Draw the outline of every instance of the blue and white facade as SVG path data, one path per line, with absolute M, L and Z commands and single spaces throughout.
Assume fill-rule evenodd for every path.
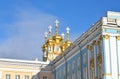
M 59 56 L 52 62 L 52 69 L 53 79 L 120 79 L 120 13 L 118 12 L 114 12 L 108 11 L 106 17 L 103 17 L 97 22 L 92 26 L 84 33 L 67 49 Z

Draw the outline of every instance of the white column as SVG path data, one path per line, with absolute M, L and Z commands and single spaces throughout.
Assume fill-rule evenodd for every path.
M 99 41 L 101 42 L 100 45 L 101 49 L 100 47 L 99 53 L 100 51 L 102 55 L 102 60 L 101 67 L 102 71 L 101 69 L 101 75 L 102 79 L 103 79 L 104 69 L 104 54 L 103 47 L 104 49 L 103 44 L 103 40 Z
M 88 45 L 88 79 L 90 79 L 90 50 Z
M 110 48 L 111 60 L 112 74 L 112 79 L 118 79 L 118 66 L 116 65 L 118 65 L 117 61 L 117 57 L 116 44 L 116 37 L 115 36 L 111 36 L 110 39 Z
M 109 46 L 110 48 L 109 39 L 109 35 L 104 35 L 104 45 L 103 43 L 104 47 L 104 72 L 105 70 L 104 75 L 104 79 L 111 79 L 111 67 L 110 64 L 111 66 L 110 59 L 110 51 Z
M 120 79 L 120 40 L 117 40 L 117 47 L 118 59 L 118 70 L 119 68 L 118 72 L 119 78 Z
M 97 75 L 96 68 L 96 51 L 97 53 L 96 47 L 96 43 L 95 45 L 96 41 L 95 40 L 94 47 L 94 65 L 95 75 L 95 79 L 96 79 Z

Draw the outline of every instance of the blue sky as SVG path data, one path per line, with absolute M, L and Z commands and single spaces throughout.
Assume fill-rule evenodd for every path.
M 120 4 L 119 6 L 120 0 L 74 0 L 0 0 L 0 58 L 6 58 L 25 59 L 29 59 L 31 60 L 37 57 L 38 57 L 40 61 L 42 59 L 42 55 L 41 46 L 43 44 L 44 40 L 44 32 L 48 30 L 47 29 L 48 25 L 52 25 L 54 31 L 54 22 L 57 18 L 60 21 L 59 28 L 60 33 L 64 32 L 65 34 L 65 29 L 68 25 L 70 28 L 71 40 L 73 41 L 77 38 L 93 24 L 101 18 L 101 17 L 106 16 L 106 12 L 109 11 L 116 11 L 120 12 Z

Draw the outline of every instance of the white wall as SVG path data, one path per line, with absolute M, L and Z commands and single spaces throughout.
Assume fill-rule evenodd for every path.
M 0 79 L 3 79 L 1 78 L 2 76 L 2 71 L 0 71 Z

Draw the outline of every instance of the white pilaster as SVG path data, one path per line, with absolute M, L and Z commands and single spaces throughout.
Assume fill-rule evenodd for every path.
M 119 76 L 120 72 L 120 40 L 117 40 L 117 47 L 118 59 L 118 70 L 119 68 L 118 72 L 119 78 L 120 79 L 120 74 Z
M 110 47 L 111 61 L 111 66 L 112 70 L 111 68 L 112 72 L 112 79 L 118 79 L 118 69 L 117 62 L 117 58 L 116 45 L 116 40 L 115 36 L 111 36 L 110 39 Z
M 110 44 L 109 44 L 109 38 L 104 37 L 104 70 L 105 72 L 104 72 L 104 79 L 111 79 L 111 75 L 110 74 L 111 74 L 111 71 L 110 71 L 110 65 L 112 65 L 110 64 L 110 49 L 109 49 Z M 109 75 L 108 75 L 109 74 Z

